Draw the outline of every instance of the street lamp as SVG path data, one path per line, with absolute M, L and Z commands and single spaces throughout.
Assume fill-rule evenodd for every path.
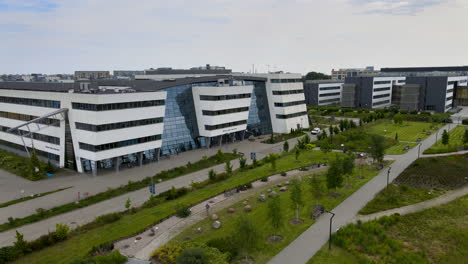
M 342 150 L 344 154 L 344 144 L 341 144 Z
M 418 148 L 418 160 L 420 157 L 420 150 L 422 143 L 419 143 Z
M 389 167 L 387 173 L 387 183 L 386 188 L 388 191 L 389 180 L 389 176 L 391 169 L 391 167 Z
M 330 219 L 329 235 L 329 251 L 331 250 L 331 246 L 332 232 L 332 222 L 333 218 L 335 215 L 336 214 L 330 211 L 326 211 L 326 212 L 331 214 L 332 215 Z

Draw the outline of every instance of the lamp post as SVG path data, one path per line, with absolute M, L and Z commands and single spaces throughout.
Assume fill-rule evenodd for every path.
M 331 246 L 332 232 L 332 222 L 333 218 L 335 215 L 336 214 L 330 211 L 327 211 L 327 213 L 330 213 L 332 215 L 330 219 L 329 235 L 329 251 L 331 250 Z
M 339 145 L 342 147 L 342 151 L 344 154 L 344 144 Z
M 418 160 L 420 157 L 420 149 L 422 144 L 420 143 L 419 142 L 418 149 Z
M 386 188 L 388 191 L 389 180 L 389 176 L 391 169 L 391 167 L 389 167 L 387 173 L 387 183 Z

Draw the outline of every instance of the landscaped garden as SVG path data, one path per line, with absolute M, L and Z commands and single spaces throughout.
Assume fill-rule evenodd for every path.
M 54 173 L 57 169 L 49 163 L 45 163 L 40 161 L 34 153 L 33 153 L 31 158 L 18 155 L 17 154 L 0 149 L 0 168 L 13 174 L 20 176 L 29 180 L 35 181 L 47 178 L 46 173 Z
M 421 264 L 438 263 L 443 264 L 465 263 L 468 258 L 468 228 L 466 224 L 466 208 L 468 208 L 468 195 L 446 204 L 419 212 L 402 216 L 395 215 L 374 220 L 364 223 L 350 224 L 340 229 L 332 237 L 333 246 L 331 252 L 325 245 L 307 264 L 325 264 L 332 263 L 337 264 L 360 263 L 364 264 L 371 263 L 394 263 Z
M 364 208 L 360 210 L 359 214 L 368 214 L 404 206 L 420 202 L 437 197 L 447 191 L 459 188 L 468 185 L 467 175 L 468 169 L 468 154 L 463 155 L 458 155 L 438 157 L 419 158 L 415 161 L 389 185 L 388 189 L 385 189 L 378 193 L 374 199 L 367 204 Z
M 254 165 L 249 165 L 228 174 L 222 174 L 215 180 L 193 185 L 192 190 L 172 190 L 155 198 L 151 198 L 147 203 L 140 208 L 129 209 L 124 213 L 114 213 L 108 217 L 102 216 L 93 223 L 80 227 L 77 231 L 72 231 L 69 239 L 47 247 L 39 251 L 36 251 L 18 259 L 13 263 L 67 263 L 75 259 L 84 257 L 96 246 L 139 233 L 148 227 L 153 225 L 174 214 L 179 205 L 189 206 L 198 203 L 232 188 L 245 185 L 253 181 L 269 175 L 302 167 L 311 163 L 325 162 L 325 156 L 332 159 L 340 153 L 331 153 L 325 154 L 321 151 L 303 150 L 298 156 L 293 152 L 285 153 L 275 161 L 276 171 L 272 171 L 271 164 L 267 161 L 259 161 Z
M 439 127 L 437 124 L 421 122 L 415 122 L 405 121 L 400 124 L 396 124 L 395 122 L 387 120 L 380 120 L 369 124 L 364 127 L 366 131 L 371 134 L 375 134 L 383 136 L 388 138 L 395 139 L 396 135 L 399 141 L 405 141 L 416 142 L 419 137 L 423 140 L 436 131 Z
M 442 133 L 439 137 L 440 138 L 437 142 L 424 152 L 424 154 L 432 154 L 441 153 L 458 152 L 459 148 L 464 149 L 468 149 L 468 127 L 460 125 L 448 132 L 448 141 L 444 141 Z
M 291 129 L 290 133 L 276 134 L 277 135 L 271 134 L 268 139 L 262 141 L 262 143 L 271 144 L 279 143 L 280 142 L 290 139 L 298 137 L 304 135 L 304 130 L 302 129 Z

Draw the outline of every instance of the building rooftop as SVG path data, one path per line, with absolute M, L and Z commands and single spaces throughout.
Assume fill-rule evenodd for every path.
M 332 83 L 344 83 L 344 80 L 337 80 L 329 79 L 325 79 L 323 80 L 306 80 L 305 83 L 321 84 Z
M 468 71 L 468 66 L 443 66 L 441 67 L 407 67 L 387 68 L 381 68 L 381 72 L 437 72 L 435 71 L 445 72 L 449 71 L 451 72 L 464 71 Z

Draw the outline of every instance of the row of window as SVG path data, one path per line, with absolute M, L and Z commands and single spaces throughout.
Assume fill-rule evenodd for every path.
M 334 92 L 336 93 L 332 93 L 320 94 L 319 97 L 325 97 L 336 96 L 342 94 L 339 92 Z
M 323 87 L 319 88 L 320 91 L 333 90 L 337 90 L 341 89 L 341 86 L 335 86 L 331 87 Z
M 163 121 L 163 117 L 158 117 L 160 118 L 156 118 L 137 120 L 122 122 L 113 123 L 97 125 L 83 123 L 77 122 L 75 123 L 76 127 L 76 129 L 84 130 L 96 132 L 112 130 L 141 126 L 155 124 L 164 122 Z
M 250 92 L 245 94 L 241 94 L 223 95 L 216 96 L 206 95 L 200 95 L 200 100 L 207 101 L 217 101 L 232 100 L 237 99 L 250 98 L 251 96 Z
M 453 98 L 453 96 L 449 97 L 445 100 L 447 101 L 451 101 Z
M 335 102 L 339 102 L 340 100 L 340 98 L 333 98 L 331 99 L 321 100 L 320 99 L 319 104 L 324 103 Z
M 85 143 L 79 142 L 79 145 L 80 149 L 81 149 L 93 152 L 98 152 L 113 149 L 144 143 L 154 141 L 160 140 L 161 139 L 161 135 L 152 135 L 154 136 L 150 136 L 139 138 L 133 139 L 110 143 L 98 145 L 93 145 Z
M 271 79 L 271 83 L 295 83 L 302 82 L 302 79 Z
M 388 97 L 390 97 L 390 94 L 380 94 L 382 95 L 377 95 L 373 96 L 373 99 L 383 98 Z
M 244 112 L 249 111 L 249 107 L 239 107 L 241 108 L 236 108 L 220 110 L 202 110 L 202 114 L 208 116 L 215 116 L 228 114 L 235 113 Z
M 55 154 L 43 151 L 37 149 L 31 150 L 33 149 L 29 148 L 28 147 L 29 151 L 34 151 L 37 155 L 48 159 L 53 160 L 58 162 L 60 160 L 60 156 Z M 18 144 L 7 141 L 1 140 L 0 138 L 0 145 L 7 146 L 7 147 L 16 149 L 21 151 L 24 152 L 25 148 L 23 145 Z
M 387 81 L 374 81 L 374 85 L 385 84 L 389 84 L 392 82 L 389 80 Z
M 373 103 L 373 106 L 381 105 L 385 104 L 390 103 L 390 100 L 383 100 L 385 101 L 381 101 L 379 102 Z
M 453 92 L 454 89 L 452 88 L 453 89 L 448 89 L 446 93 L 450 93 Z
M 39 117 L 31 115 L 16 113 L 0 111 L 0 117 L 18 120 L 25 121 L 30 121 Z M 47 118 L 40 120 L 36 123 L 53 126 L 59 127 L 60 125 L 60 120 L 56 119 Z
M 32 137 L 35 140 L 41 141 L 57 145 L 60 145 L 60 138 L 52 136 L 40 134 L 38 133 L 33 133 L 30 135 L 28 135 L 28 137 Z M 0 131 L 5 132 L 7 132 L 8 129 L 10 129 L 10 127 L 0 126 Z M 23 134 L 27 134 L 30 132 L 25 130 L 21 130 L 19 131 Z
M 242 121 L 238 121 L 226 123 L 215 125 L 205 125 L 205 130 L 211 131 L 212 130 L 216 130 L 229 127 L 233 127 L 235 126 L 247 124 L 247 121 L 245 120 L 240 120 Z
M 276 91 L 272 91 L 273 95 L 280 95 L 297 94 L 304 93 L 304 90 L 302 89 L 298 90 L 292 90 Z
M 157 106 L 164 105 L 166 101 L 162 100 L 151 100 L 147 101 L 127 102 L 118 103 L 102 104 L 75 103 L 72 103 L 72 109 L 91 111 L 102 111 L 115 110 L 135 108 L 139 108 Z
M 0 96 L 0 103 L 18 104 L 23 105 L 35 106 L 42 107 L 55 108 L 59 109 L 60 107 L 60 101 L 48 100 L 36 99 L 26 98 L 12 97 Z
M 383 91 L 388 91 L 392 89 L 389 87 L 385 87 L 383 88 L 376 88 L 372 91 L 376 92 Z
M 284 115 L 282 114 L 277 114 L 276 117 L 278 119 L 287 119 L 301 116 L 306 115 L 307 115 L 307 111 L 302 111 L 304 112 L 299 112 L 291 114 Z
M 275 102 L 274 105 L 276 107 L 285 107 L 299 105 L 305 104 L 305 100 L 300 100 L 302 101 L 296 101 L 283 103 Z

